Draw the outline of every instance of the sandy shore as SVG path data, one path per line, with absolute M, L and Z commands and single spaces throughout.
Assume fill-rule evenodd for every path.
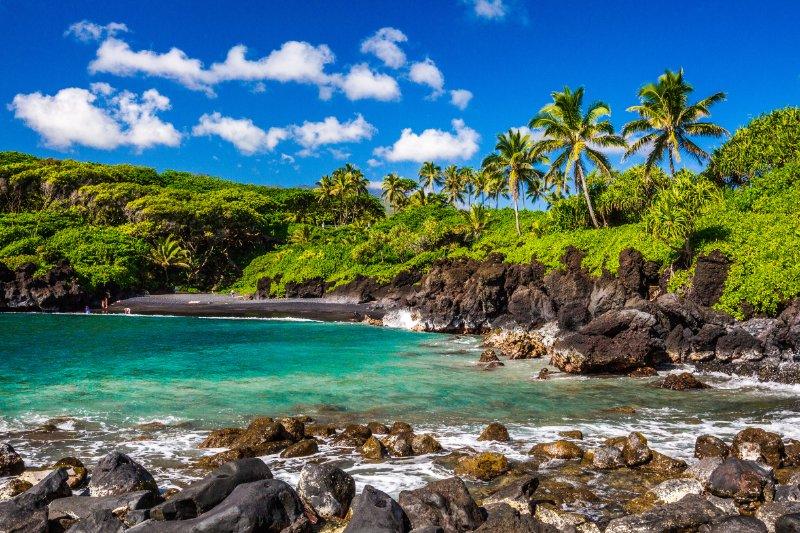
M 375 318 L 380 318 L 385 314 L 385 310 L 368 305 L 323 298 L 317 299 L 275 299 L 251 300 L 243 297 L 208 293 L 201 294 L 171 294 L 140 296 L 117 301 L 110 305 L 110 313 L 123 313 L 126 308 L 135 314 L 202 316 L 255 317 L 268 317 L 272 318 L 289 317 L 331 321 L 361 321 L 365 315 Z

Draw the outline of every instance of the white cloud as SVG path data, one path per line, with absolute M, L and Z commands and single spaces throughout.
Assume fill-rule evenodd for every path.
M 302 125 L 289 127 L 294 140 L 304 148 L 312 150 L 322 145 L 352 142 L 359 142 L 365 139 L 371 139 L 377 130 L 373 125 L 366 121 L 362 115 L 358 114 L 354 119 L 341 123 L 336 117 L 330 116 L 319 122 L 313 122 L 305 121 Z
M 473 93 L 471 91 L 464 89 L 457 89 L 455 90 L 451 90 L 450 93 L 451 98 L 450 103 L 455 106 L 461 110 L 467 109 L 466 108 L 473 97 Z
M 492 20 L 497 20 L 505 18 L 507 11 L 507 7 L 502 0 L 471 0 L 472 2 L 475 15 L 481 18 Z
M 427 129 L 418 135 L 409 128 L 402 130 L 400 138 L 390 147 L 380 147 L 375 149 L 374 154 L 392 162 L 406 161 L 421 162 L 433 160 L 467 160 L 476 154 L 479 148 L 478 144 L 480 137 L 476 131 L 466 126 L 462 119 L 454 119 L 452 123 L 454 133 L 436 129 Z
M 281 161 L 290 164 L 294 164 L 296 160 L 293 156 L 283 153 L 281 153 L 280 158 Z
M 357 100 L 370 98 L 382 101 L 389 101 L 399 99 L 401 94 L 396 80 L 392 77 L 388 75 L 374 72 L 365 64 L 360 64 L 352 67 L 347 75 L 342 76 L 338 75 L 334 77 L 335 84 L 343 90 L 348 99 L 353 100 Z
M 433 91 L 430 97 L 435 99 L 443 92 L 444 82 L 444 76 L 433 61 L 429 57 L 423 61 L 417 62 L 411 65 L 409 75 L 411 80 L 417 84 L 429 86 Z
M 144 92 L 141 97 L 127 90 L 113 96 L 114 90 L 107 84 L 93 84 L 93 91 L 75 87 L 62 89 L 52 96 L 37 92 L 29 94 L 17 94 L 9 106 L 16 118 L 41 135 L 45 145 L 58 149 L 67 149 L 74 145 L 80 145 L 107 150 L 126 145 L 139 150 L 158 145 L 179 146 L 182 137 L 172 124 L 164 122 L 156 116 L 157 112 L 169 110 L 170 100 L 153 89 Z M 102 95 L 104 102 L 97 102 Z
M 509 129 L 513 131 L 517 131 L 530 136 L 533 143 L 535 143 L 545 139 L 546 137 L 543 129 L 539 128 L 532 129 L 527 126 L 522 126 L 518 127 L 513 127 Z
M 352 154 L 344 150 L 339 149 L 335 148 L 329 148 L 328 150 L 334 159 L 341 160 L 345 160 L 349 158 Z
M 370 180 L 367 184 L 367 189 L 374 192 L 379 193 L 377 192 L 382 192 L 382 187 L 383 183 L 382 180 Z
M 383 62 L 385 66 L 396 69 L 402 67 L 406 62 L 406 55 L 397 43 L 406 42 L 407 38 L 403 32 L 395 28 L 389 27 L 385 27 L 380 29 L 373 35 L 361 43 L 361 52 L 366 53 L 373 54 Z
M 73 36 L 77 39 L 84 42 L 97 41 L 105 37 L 109 37 L 121 32 L 125 32 L 129 31 L 127 26 L 123 23 L 112 22 L 105 25 L 100 25 L 87 20 L 74 23 L 65 31 L 64 36 Z
M 371 158 L 367 160 L 367 164 L 371 167 L 374 168 L 379 167 L 383 165 L 383 162 L 378 159 L 372 158 Z
M 271 151 L 276 147 L 279 142 L 288 138 L 289 134 L 286 129 L 273 127 L 266 131 L 258 127 L 249 119 L 237 119 L 223 116 L 217 112 L 206 114 L 201 116 L 198 123 L 192 130 L 194 136 L 207 136 L 216 135 L 233 144 L 242 154 L 249 155 Z

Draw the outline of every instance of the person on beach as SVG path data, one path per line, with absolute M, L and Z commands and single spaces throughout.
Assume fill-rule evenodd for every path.
M 111 296 L 109 291 L 106 291 L 101 301 L 101 307 L 103 311 L 104 312 L 108 312 L 109 305 L 109 301 Z

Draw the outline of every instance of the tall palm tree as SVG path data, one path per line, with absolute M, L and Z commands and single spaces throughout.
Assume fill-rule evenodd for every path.
M 576 189 L 582 191 L 594 227 L 599 227 L 592 204 L 586 180 L 586 168 L 584 158 L 606 176 L 611 176 L 611 165 L 601 149 L 615 147 L 627 147 L 626 141 L 620 136 L 615 134 L 613 126 L 605 117 L 611 114 L 610 108 L 606 103 L 598 101 L 589 105 L 584 113 L 583 108 L 584 88 L 579 88 L 573 92 L 568 86 L 563 91 L 552 93 L 553 102 L 544 106 L 536 116 L 532 118 L 529 124 L 530 128 L 542 128 L 545 137 L 537 145 L 538 149 L 545 153 L 557 152 L 545 177 L 548 177 L 563 168 L 565 175 L 569 175 L 572 170 Z
M 465 228 L 468 232 L 470 237 L 474 240 L 480 237 L 481 233 L 484 231 L 490 220 L 491 216 L 489 210 L 478 204 L 471 206 L 470 210 L 464 212 L 465 224 Z
M 429 204 L 429 199 L 424 190 L 425 189 L 417 189 L 409 198 L 409 205 L 416 207 L 420 207 Z
M 406 193 L 407 191 L 404 182 L 405 180 L 395 173 L 389 173 L 382 181 L 382 196 L 394 210 L 401 209 L 407 200 Z
M 534 165 L 542 161 L 533 147 L 530 135 L 524 134 L 518 130 L 509 130 L 508 132 L 498 135 L 495 148 L 496 153 L 489 155 L 483 162 L 483 166 L 492 169 L 505 178 L 512 200 L 515 217 L 516 234 L 521 235 L 521 231 L 519 221 L 518 204 L 521 186 L 534 176 L 539 176 L 543 175 Z
M 640 105 L 630 106 L 627 111 L 638 113 L 640 118 L 626 124 L 622 131 L 625 136 L 638 133 L 644 134 L 634 142 L 625 153 L 626 157 L 643 150 L 648 150 L 645 166 L 648 175 L 654 165 L 662 161 L 667 154 L 671 173 L 675 178 L 675 161 L 680 162 L 680 152 L 684 151 L 694 156 L 697 161 L 701 163 L 709 158 L 709 154 L 691 140 L 689 136 L 706 137 L 720 137 L 729 133 L 721 126 L 702 120 L 710 115 L 710 107 L 725 100 L 726 96 L 724 92 L 718 92 L 693 104 L 688 103 L 689 96 L 695 89 L 684 80 L 683 68 L 676 72 L 668 70 L 654 83 L 647 84 L 639 90 Z
M 440 185 L 442 182 L 442 168 L 432 162 L 424 162 L 419 171 L 420 183 L 423 189 L 428 189 L 430 193 L 433 193 L 436 185 Z
M 463 179 L 463 174 L 461 173 L 456 165 L 450 165 L 444 169 L 443 176 L 443 191 L 449 202 L 455 206 L 459 202 L 464 202 Z
M 459 169 L 459 173 L 461 176 L 461 181 L 464 194 L 466 195 L 468 207 L 472 207 L 472 198 L 478 193 L 475 182 L 476 176 L 475 170 L 470 167 L 466 166 Z
M 157 242 L 151 251 L 150 258 L 152 262 L 163 269 L 167 284 L 169 284 L 169 271 L 174 268 L 187 269 L 191 269 L 191 258 L 189 252 L 184 248 L 180 244 L 173 236 L 170 235 L 163 239 Z
M 481 205 L 485 205 L 485 200 L 486 196 L 489 192 L 489 187 L 491 175 L 491 171 L 486 169 L 481 168 L 479 171 L 473 171 L 473 175 L 471 181 L 473 184 L 475 191 L 476 198 L 480 196 Z

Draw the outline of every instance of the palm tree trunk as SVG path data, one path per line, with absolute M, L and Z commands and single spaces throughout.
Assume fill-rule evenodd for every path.
M 582 190 L 587 206 L 590 216 L 592 222 L 595 228 L 599 228 L 599 225 L 597 221 L 591 201 L 587 185 L 580 165 L 576 164 L 575 168 L 575 172 L 578 178 L 577 182 L 578 181 Z
M 515 221 L 516 231 L 518 236 L 521 236 L 521 232 L 520 228 L 518 212 L 518 193 L 514 193 L 516 194 L 512 194 L 513 205 L 514 209 Z
M 674 161 L 671 149 L 669 152 L 669 158 L 671 174 L 672 178 L 676 177 L 675 176 L 675 170 Z

